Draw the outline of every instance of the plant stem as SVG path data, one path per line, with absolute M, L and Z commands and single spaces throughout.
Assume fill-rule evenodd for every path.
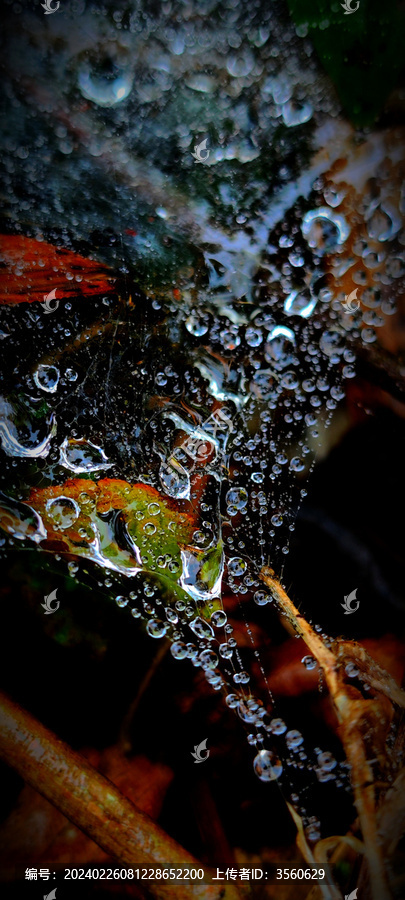
M 374 900 L 391 900 L 391 894 L 388 883 L 381 845 L 377 830 L 374 783 L 372 771 L 367 759 L 363 739 L 359 725 L 365 710 L 370 706 L 371 700 L 353 700 L 352 695 L 348 690 L 339 671 L 341 664 L 335 655 L 322 641 L 292 602 L 274 575 L 273 570 L 266 567 L 261 570 L 261 578 L 271 591 L 281 610 L 293 627 L 295 632 L 302 637 L 323 671 L 339 724 L 339 733 L 351 770 L 351 777 L 355 803 L 360 822 L 369 872 L 371 892 Z
M 30 714 L 0 692 L 0 758 L 15 769 L 23 779 L 55 806 L 103 849 L 122 864 L 132 868 L 145 866 L 205 868 L 169 836 L 144 813 L 139 810 L 106 778 L 99 773 L 82 757 L 47 729 Z M 147 882 L 148 890 L 159 900 L 165 900 L 175 892 L 176 900 L 187 900 L 192 897 L 210 900 L 238 900 L 243 893 L 234 884 L 186 886 Z

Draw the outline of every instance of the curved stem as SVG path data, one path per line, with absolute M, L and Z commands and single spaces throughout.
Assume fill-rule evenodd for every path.
M 339 733 L 351 770 L 351 777 L 355 803 L 359 818 L 364 842 L 364 850 L 368 865 L 371 891 L 374 900 L 391 900 L 391 894 L 388 883 L 381 844 L 377 830 L 375 792 L 371 767 L 367 759 L 362 733 L 359 726 L 365 710 L 369 707 L 371 700 L 353 700 L 352 694 L 348 690 L 340 673 L 341 663 L 336 656 L 323 642 L 290 599 L 281 585 L 275 577 L 273 570 L 266 567 L 261 570 L 261 577 L 275 598 L 281 610 L 293 627 L 295 632 L 302 637 L 323 671 L 339 724 Z
M 49 801 L 111 856 L 130 868 L 147 865 L 201 868 L 201 864 L 179 845 L 145 814 L 139 810 L 106 778 L 99 773 L 82 757 L 4 694 L 0 694 L 0 758 L 18 772 L 22 778 Z M 148 882 L 148 890 L 159 900 L 172 897 L 174 888 L 177 900 L 188 900 L 191 896 L 204 900 L 238 900 L 242 893 L 233 885 L 219 885 L 167 886 L 161 883 Z

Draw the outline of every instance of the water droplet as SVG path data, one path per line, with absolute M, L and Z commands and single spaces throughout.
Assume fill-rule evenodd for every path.
M 350 661 L 346 664 L 345 669 L 345 671 L 348 677 L 353 678 L 357 677 L 359 674 L 359 670 L 356 666 L 354 662 Z
M 250 680 L 250 676 L 246 671 L 242 670 L 243 671 L 237 672 L 233 675 L 233 681 L 237 684 L 247 684 Z
M 312 670 L 316 668 L 317 664 L 317 663 L 316 659 L 309 655 L 303 657 L 301 661 L 308 670 Z
M 163 488 L 166 494 L 176 499 L 190 498 L 190 477 L 187 471 L 178 461 L 173 454 L 167 461 L 163 459 L 159 470 L 159 477 Z
M 227 620 L 227 614 L 222 610 L 217 610 L 212 613 L 211 617 L 211 621 L 214 627 L 218 628 L 222 627 L 226 624 Z
M 47 534 L 41 518 L 34 509 L 27 504 L 18 501 L 0 492 L 0 520 L 1 528 L 14 538 L 21 540 L 28 538 L 36 543 L 46 539 Z
M 249 496 L 247 492 L 244 488 L 234 487 L 227 491 L 226 498 L 226 503 L 230 506 L 235 508 L 235 512 L 244 508 L 245 508 L 248 502 Z
M 197 617 L 188 623 L 190 627 L 196 635 L 197 637 L 209 640 L 212 640 L 214 637 L 214 632 L 210 624 L 206 622 L 200 617 Z
M 0 395 L 0 437 L 3 451 L 10 457 L 29 458 L 35 458 L 46 457 L 50 451 L 52 439 L 56 433 L 56 421 L 53 413 L 48 417 L 44 416 L 43 423 L 49 433 L 38 443 L 38 423 L 37 414 L 27 412 L 25 417 L 21 410 L 15 407 Z M 21 443 L 19 433 L 21 429 L 24 434 L 24 444 Z
M 350 232 L 349 228 L 344 217 L 335 213 L 328 207 L 320 207 L 306 213 L 303 219 L 302 226 L 302 232 L 308 241 L 309 246 L 314 249 L 319 253 L 327 252 L 328 253 L 332 252 L 347 239 Z
M 253 764 L 256 775 L 263 781 L 272 781 L 276 780 L 281 776 L 283 769 L 280 761 L 275 754 L 267 750 L 261 750 L 256 756 Z
M 169 624 L 164 622 L 159 619 L 150 619 L 147 624 L 146 629 L 149 635 L 154 638 L 159 638 L 163 637 L 166 633 Z
M 368 233 L 371 238 L 383 242 L 389 240 L 398 232 L 401 227 L 401 219 L 394 207 L 387 203 L 383 203 L 374 211 L 368 222 Z
M 304 463 L 302 461 L 300 457 L 293 457 L 290 461 L 290 466 L 291 471 L 298 472 L 299 472 L 303 471 L 304 467 Z
M 405 274 L 405 267 L 404 260 L 399 257 L 395 257 L 387 260 L 386 267 L 386 272 L 388 276 L 395 279 L 401 277 Z
M 262 343 L 263 339 L 263 335 L 261 330 L 257 328 L 248 327 L 245 334 L 248 345 L 252 347 L 258 347 Z
M 46 504 L 46 510 L 49 516 L 53 521 L 53 527 L 62 530 L 71 527 L 80 514 L 80 508 L 77 502 L 71 498 L 62 496 L 48 500 Z
M 276 370 L 284 368 L 292 363 L 293 358 L 291 352 L 294 348 L 295 342 L 295 335 L 292 329 L 282 326 L 275 326 L 269 333 L 267 342 L 265 346 L 265 358 Z
M 59 371 L 55 366 L 45 365 L 39 365 L 33 376 L 35 384 L 41 389 L 47 392 L 52 393 L 56 392 L 60 375 Z
M 233 652 L 234 652 L 233 647 L 228 643 L 230 642 L 224 642 L 219 645 L 219 651 L 222 658 L 228 659 L 232 658 Z
M 229 560 L 228 565 L 228 571 L 231 576 L 237 577 L 241 575 L 245 572 L 247 567 L 247 563 L 241 558 L 237 557 L 234 557 Z
M 112 465 L 102 449 L 90 441 L 83 439 L 68 439 L 66 438 L 60 447 L 60 465 L 77 474 L 95 471 L 108 468 Z
M 270 730 L 276 735 L 280 735 L 286 732 L 287 727 L 284 721 L 280 718 L 273 718 L 270 723 Z
M 204 669 L 215 669 L 218 664 L 218 657 L 214 651 L 208 649 L 203 651 L 199 654 L 199 658 Z
M 284 373 L 280 380 L 280 383 L 282 387 L 288 390 L 294 390 L 298 387 L 299 381 L 297 376 L 294 371 L 289 371 Z M 285 456 L 285 462 L 287 459 Z
M 288 101 L 282 105 L 282 118 L 287 127 L 293 127 L 305 123 L 311 119 L 313 112 L 312 106 L 308 103 L 300 104 L 293 101 Z
M 317 760 L 318 766 L 326 771 L 330 771 L 334 769 L 337 764 L 336 760 L 330 752 L 326 751 L 319 754 Z
M 225 701 L 226 703 L 229 708 L 237 708 L 240 701 L 240 699 L 237 694 L 236 694 L 231 693 L 226 696 L 226 700 Z
M 151 522 L 146 522 L 143 527 L 143 531 L 149 536 L 155 534 L 157 529 L 155 524 Z
M 233 350 L 240 345 L 241 339 L 238 333 L 238 330 L 236 326 L 231 326 L 230 328 L 222 330 L 220 334 L 222 340 L 223 348 L 229 350 Z
M 111 53 L 106 46 L 92 53 L 90 57 L 82 62 L 78 71 L 78 84 L 81 92 L 84 97 L 102 107 L 111 107 L 125 100 L 130 94 L 133 84 L 133 74 L 129 66 L 121 65 L 117 57 L 119 48 L 110 48 Z
M 287 732 L 286 737 L 287 746 L 291 749 L 295 749 L 303 743 L 303 737 L 301 733 L 297 730 L 291 730 Z
M 190 334 L 194 336 L 199 337 L 207 333 L 209 325 L 207 316 L 197 314 L 196 312 L 192 312 L 187 318 L 185 322 L 185 325 Z
M 320 828 L 311 824 L 305 828 L 305 834 L 307 838 L 310 842 L 315 842 L 319 840 L 321 836 Z
M 273 598 L 269 594 L 262 590 L 255 591 L 253 598 L 257 605 L 262 606 L 266 605 L 271 602 L 272 602 Z
M 188 653 L 187 646 L 183 642 L 179 641 L 174 641 L 171 645 L 170 649 L 172 654 L 175 659 L 183 659 L 187 657 Z
M 320 338 L 320 348 L 325 355 L 332 358 L 343 353 L 344 349 L 344 339 L 342 333 L 336 329 L 334 330 L 327 330 L 323 332 Z
M 338 190 L 335 186 L 331 184 L 325 188 L 324 193 L 324 199 L 328 205 L 334 208 L 340 205 L 342 201 L 346 195 L 347 191 L 344 189 Z
M 262 483 L 264 480 L 264 474 L 261 472 L 253 472 L 251 475 L 251 480 L 255 483 Z
M 283 516 L 279 513 L 275 514 L 271 517 L 271 522 L 275 527 L 279 527 L 282 525 L 283 521 Z
M 170 607 L 167 607 L 165 610 L 167 620 L 172 624 L 177 624 L 179 619 L 177 612 Z
M 308 288 L 299 291 L 295 290 L 291 292 L 284 302 L 284 311 L 290 315 L 298 315 L 304 318 L 309 318 L 315 307 L 317 302 L 317 297 L 313 296 Z

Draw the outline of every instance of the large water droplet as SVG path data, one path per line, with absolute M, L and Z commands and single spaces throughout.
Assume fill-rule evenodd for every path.
M 18 501 L 0 492 L 0 522 L 1 528 L 13 537 L 20 540 L 29 539 L 38 543 L 46 538 L 47 534 L 41 518 L 34 509 L 27 504 Z
M 349 228 L 344 217 L 335 213 L 328 207 L 318 207 L 320 208 L 307 212 L 304 217 L 301 228 L 303 234 L 306 238 L 310 247 L 316 249 L 319 253 L 326 252 L 332 252 L 347 239 L 350 232 Z
M 90 472 L 111 467 L 112 463 L 109 463 L 104 451 L 99 447 L 90 441 L 83 439 L 66 439 L 63 442 L 60 448 L 60 464 L 64 467 L 78 474 L 81 473 Z
M 103 50 L 82 62 L 78 71 L 78 85 L 83 96 L 102 107 L 111 107 L 127 98 L 131 91 L 133 83 L 133 74 L 130 67 L 119 63 L 116 59 L 116 50 L 109 54 L 108 50 Z
M 190 476 L 184 468 L 172 454 L 166 462 L 163 458 L 159 470 L 159 477 L 163 488 L 166 494 L 176 499 L 190 498 Z
M 60 375 L 59 371 L 55 366 L 45 365 L 39 365 L 33 376 L 35 384 L 41 389 L 47 392 L 52 393 L 56 392 Z
M 48 417 L 44 417 L 44 423 L 48 429 L 48 433 L 42 441 L 38 442 L 38 422 L 25 409 L 23 414 L 4 398 L 0 396 L 0 436 L 2 447 L 7 456 L 14 457 L 36 458 L 45 457 L 49 454 L 52 439 L 56 432 L 56 421 L 53 413 Z M 24 430 L 24 444 L 20 440 L 19 429 Z M 14 422 L 18 421 L 18 428 Z
M 52 519 L 54 528 L 63 530 L 72 526 L 80 514 L 80 507 L 76 501 L 71 498 L 63 496 L 60 496 L 56 498 L 48 500 L 46 504 L 46 509 L 49 517 Z
M 179 581 L 182 588 L 196 601 L 206 601 L 214 598 L 220 596 L 224 561 L 222 553 L 212 566 L 208 566 L 205 573 L 203 568 L 205 563 L 210 558 L 208 553 L 201 552 L 196 555 L 188 550 L 181 550 L 182 572 Z
M 240 487 L 236 487 L 229 489 L 226 495 L 226 501 L 228 508 L 228 515 L 234 515 L 240 510 L 245 508 L 248 502 L 249 496 L 247 492 L 244 488 Z M 232 511 L 230 513 L 229 507 Z

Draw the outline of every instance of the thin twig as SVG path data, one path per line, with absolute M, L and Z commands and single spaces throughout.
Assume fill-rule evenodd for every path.
M 127 711 L 123 720 L 118 741 L 121 750 L 125 754 L 130 752 L 132 745 L 129 736 L 130 727 L 134 719 L 135 713 L 144 694 L 147 690 L 154 675 L 169 650 L 170 642 L 166 640 L 161 643 L 139 686 L 138 690 Z
M 391 894 L 388 883 L 381 845 L 377 830 L 375 792 L 372 769 L 367 758 L 360 725 L 366 714 L 376 701 L 357 699 L 353 689 L 346 686 L 341 673 L 343 662 L 323 642 L 292 602 L 276 578 L 272 569 L 265 567 L 261 572 L 261 578 L 271 591 L 281 610 L 293 627 L 295 632 L 302 637 L 323 671 L 339 724 L 339 733 L 346 755 L 351 767 L 351 777 L 356 808 L 358 813 L 364 842 L 364 851 L 368 864 L 373 900 L 390 900 Z M 393 699 L 394 695 L 403 703 L 405 696 L 396 685 L 395 693 L 386 673 L 380 680 L 374 663 L 374 687 Z M 365 662 L 365 650 L 361 655 L 361 662 Z

